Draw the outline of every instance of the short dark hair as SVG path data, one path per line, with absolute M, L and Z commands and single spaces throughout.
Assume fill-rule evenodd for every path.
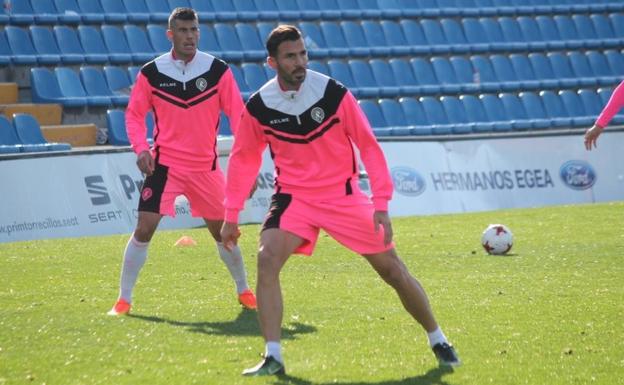
M 292 25 L 280 25 L 272 30 L 267 39 L 266 44 L 266 48 L 270 57 L 276 57 L 279 45 L 285 41 L 295 41 L 299 40 L 302 36 L 300 30 L 296 27 Z
M 194 9 L 186 7 L 176 7 L 171 13 L 168 19 L 168 28 L 172 30 L 175 20 L 198 21 L 198 16 Z

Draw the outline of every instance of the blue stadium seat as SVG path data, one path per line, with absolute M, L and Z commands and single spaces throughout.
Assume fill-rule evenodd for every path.
M 376 83 L 380 89 L 380 95 L 383 97 L 393 97 L 399 95 L 401 90 L 395 78 L 391 67 L 388 61 L 379 59 L 372 59 L 369 63 Z
M 14 128 L 4 115 L 0 115 L 0 154 L 7 154 L 23 152 L 25 151 L 16 134 Z
M 461 91 L 461 86 L 453 68 L 450 63 L 449 60 L 443 57 L 435 57 L 431 59 L 431 63 L 436 77 L 438 80 L 441 91 L 445 93 L 457 93 Z
M 515 94 L 504 93 L 499 96 L 504 107 L 509 121 L 510 121 L 514 130 L 525 130 L 533 128 L 540 129 L 544 129 L 549 127 L 550 122 L 543 120 L 530 120 L 524 106 L 517 95 Z
M 253 93 L 261 88 L 268 80 L 265 73 L 264 69 L 261 65 L 254 63 L 242 63 L 241 68 L 246 82 L 249 86 L 249 88 Z
M 245 0 L 232 0 L 232 4 L 237 12 L 237 20 L 248 21 L 266 20 L 269 12 L 259 10 L 253 1 Z
M 601 112 L 604 106 L 599 96 L 594 89 L 581 89 L 577 91 L 586 112 L 590 116 L 597 117 Z
M 107 110 L 107 116 L 108 136 L 108 140 L 109 144 L 119 146 L 129 146 L 129 140 L 127 134 L 125 122 L 125 115 L 124 111 L 120 110 Z
M 547 43 L 549 49 L 561 49 L 567 47 L 566 41 L 563 40 L 559 33 L 556 25 L 552 17 L 548 16 L 537 16 L 535 19 L 539 29 L 541 35 Z
M 580 37 L 572 20 L 569 16 L 565 15 L 557 15 L 553 17 L 553 18 L 560 36 L 566 43 L 566 47 L 570 48 L 575 49 L 583 47 L 587 45 Z
M 162 26 L 154 24 L 148 24 L 146 27 L 147 34 L 151 45 L 157 55 L 161 55 L 171 50 L 172 46 L 170 41 L 166 38 L 166 28 Z M 200 24 L 200 39 L 198 44 L 198 48 L 203 50 L 202 45 L 206 38 L 202 32 L 202 27 L 205 24 Z
M 597 38 L 601 40 L 604 43 L 605 47 L 615 47 L 621 44 L 622 40 L 616 37 L 612 26 L 606 15 L 595 14 L 590 16 L 593 25 L 596 32 Z
M 220 115 L 219 126 L 218 135 L 231 136 L 232 132 L 228 117 L 221 110 Z
M 595 41 L 595 46 L 605 47 L 608 46 L 613 47 L 617 45 L 617 41 L 612 41 L 613 44 L 611 45 L 608 40 L 603 41 L 599 38 L 592 21 L 589 17 L 590 16 L 577 14 L 571 17 L 577 31 L 580 39 L 587 40 L 591 40 Z
M 81 16 L 81 10 L 75 0 L 54 0 L 55 8 L 59 15 L 58 18 L 60 23 L 65 24 L 76 24 L 80 23 L 83 19 Z
M 369 46 L 363 31 L 362 26 L 358 22 L 352 21 L 341 21 L 340 24 L 347 44 L 350 48 L 350 55 L 356 57 L 368 56 L 371 54 L 371 50 Z M 388 51 L 386 54 L 389 53 L 389 48 Z
M 323 62 L 315 60 L 310 60 L 308 63 L 308 68 L 312 70 L 326 75 L 329 76 L 330 73 L 328 68 L 325 62 Z
M 513 54 L 508 57 L 515 73 L 516 73 L 517 77 L 520 82 L 521 88 L 528 89 L 537 89 L 541 87 L 543 88 L 545 84 L 539 81 L 531 64 L 528 58 L 525 54 Z
M 31 5 L 34 12 L 35 18 L 35 22 L 43 24 L 53 24 L 59 22 L 59 17 L 58 12 L 55 7 L 52 0 L 30 0 Z M 73 22 L 77 22 L 81 21 L 79 15 L 75 21 Z
M 403 9 L 402 10 L 398 0 L 377 0 L 378 6 L 382 13 L 382 18 L 399 18 L 402 16 L 407 16 Z
M 141 67 L 137 66 L 129 66 L 128 69 L 128 74 L 132 84 L 135 82 L 138 75 L 140 71 Z
M 80 78 L 86 92 L 89 97 L 107 97 L 115 106 L 124 106 L 128 104 L 129 99 L 129 95 L 117 94 L 113 93 L 109 87 L 107 82 L 102 72 L 99 68 L 91 67 L 80 67 Z
M 316 20 L 322 18 L 326 20 L 333 19 L 337 19 L 341 16 L 337 13 L 326 12 L 325 14 L 319 5 L 316 0 L 295 0 L 299 8 L 302 19 L 307 20 Z
M 563 102 L 564 106 L 572 120 L 572 124 L 575 126 L 588 126 L 592 124 L 597 116 L 590 116 L 585 110 L 585 108 L 579 96 L 575 91 L 568 90 L 564 90 L 559 92 L 559 96 Z
M 529 47 L 528 40 L 523 34 L 519 23 L 516 18 L 506 17 L 502 17 L 497 20 L 500 26 L 504 37 L 507 44 L 515 50 L 525 50 Z M 531 49 L 545 49 L 548 45 L 539 39 L 537 42 L 531 42 Z
M 430 62 L 422 58 L 415 58 L 410 60 L 410 64 L 412 68 L 412 71 L 417 80 L 420 87 L 420 91 L 426 94 L 436 93 L 440 92 L 440 83 L 436 77 L 432 66 Z
M 30 80 L 32 96 L 33 101 L 37 103 L 59 103 L 66 107 L 84 107 L 87 103 L 86 98 L 66 97 L 62 94 L 56 75 L 47 68 L 31 68 L 30 73 Z
M 580 85 L 579 79 L 577 79 L 573 71 L 568 58 L 566 55 L 559 52 L 550 52 L 547 56 L 551 64 L 553 70 L 558 78 L 562 86 L 567 87 L 574 87 Z
M 481 23 L 477 19 L 473 18 L 463 18 L 462 21 L 462 25 L 467 41 L 470 46 L 471 50 L 476 53 L 481 52 L 489 52 L 492 48 L 491 44 L 485 31 Z
M 197 12 L 199 20 L 200 20 L 200 24 L 208 22 L 212 22 L 216 20 L 216 13 L 213 7 L 211 2 L 206 0 L 190 0 L 190 4 L 193 9 Z M 132 1 L 134 0 L 127 0 Z
M 589 61 L 585 54 L 578 52 L 569 52 L 567 55 L 576 78 L 577 78 L 581 86 L 587 86 L 596 85 L 599 81 L 590 66 Z M 609 84 L 612 82 L 605 82 L 599 84 Z
M 43 142 L 38 142 L 34 140 L 37 139 L 36 133 L 33 134 L 34 138 L 31 138 L 31 131 L 30 127 L 26 128 L 23 127 L 26 122 L 31 123 L 28 119 L 23 117 L 24 114 L 14 114 L 12 124 L 9 124 L 9 127 L 0 127 L 3 132 L 0 136 L 2 136 L 2 142 L 7 144 L 9 147 L 9 151 L 14 152 L 15 147 L 21 152 L 45 152 L 51 150 L 64 150 L 68 148 L 64 145 L 56 146 L 56 144 L 48 143 L 43 138 Z M 35 123 L 39 131 L 39 136 L 42 136 L 37 122 L 35 120 Z M 16 121 L 16 115 L 20 116 Z M 32 116 L 27 116 L 34 120 Z M 17 123 L 19 123 L 19 128 L 18 130 Z
M 618 82 L 621 78 L 622 72 L 614 72 L 610 65 L 606 55 L 595 51 L 587 51 L 585 54 L 587 58 L 591 68 L 593 74 L 599 78 L 598 80 L 600 84 L 609 84 Z
M 329 51 L 330 55 L 334 57 L 348 57 L 351 53 L 351 48 L 347 43 L 342 32 L 342 30 L 338 24 L 334 22 L 320 22 L 320 29 L 323 35 L 324 40 L 327 44 Z
M 124 8 L 127 10 L 127 18 L 129 22 L 136 23 L 147 24 L 150 20 L 150 15 L 145 0 L 122 0 Z
M 342 19 L 342 12 L 339 7 L 336 0 L 316 0 L 318 5 L 321 10 L 321 19 Z
M 220 22 L 232 22 L 237 20 L 238 14 L 232 2 L 233 1 L 212 0 L 211 2 L 215 13 L 216 20 Z
M 493 131 L 498 132 L 508 132 L 512 130 L 512 125 L 501 101 L 498 96 L 490 94 L 484 94 L 479 96 L 487 115 Z
M 84 98 L 86 101 L 88 106 L 109 106 L 111 103 L 111 98 L 104 96 L 89 96 L 85 90 L 80 78 L 76 72 L 69 68 L 65 67 L 58 67 L 53 71 L 55 72 L 59 87 L 62 95 L 66 97 L 79 98 Z
M 508 56 L 504 55 L 499 55 L 498 54 L 490 56 L 490 61 L 496 77 L 499 81 L 502 90 L 513 90 L 519 88 L 519 80 L 514 70 L 510 60 Z
M 354 95 L 358 96 L 357 90 L 355 90 L 356 84 L 354 80 L 350 70 L 349 65 L 342 61 L 338 60 L 329 60 L 327 63 L 330 73 L 331 77 L 332 77 L 340 82 L 352 91 Z
M 109 59 L 109 54 L 105 44 L 99 31 L 95 27 L 86 25 L 80 25 L 78 28 L 78 35 L 82 46 L 85 52 L 85 56 L 88 62 L 99 62 L 105 57 L 107 62 Z
M 222 51 L 223 51 L 220 45 L 214 30 L 212 26 L 208 24 L 199 24 L 200 38 L 198 44 L 198 48 L 203 51 L 215 55 L 219 56 L 223 54 Z M 167 39 L 168 46 L 168 50 L 171 50 L 171 43 Z
M 368 63 L 362 60 L 353 59 L 348 61 L 349 67 L 352 75 L 357 74 L 357 76 L 352 76 L 358 89 L 358 95 L 365 98 L 372 97 L 379 97 L 381 89 L 377 83 L 370 67 Z
M 565 119 L 561 119 L 551 118 L 546 111 L 541 98 L 537 94 L 530 92 L 520 92 L 519 97 L 529 118 L 530 119 L 535 122 L 542 122 L 543 128 L 552 127 L 563 127 L 566 123 Z
M 480 80 L 477 76 L 471 62 L 466 58 L 462 56 L 453 56 L 449 58 L 449 60 L 457 80 L 460 85 L 462 92 L 478 92 L 476 91 L 487 89 L 487 87 L 482 87 Z
M 550 62 L 547 57 L 543 54 L 537 53 L 532 53 L 528 55 L 528 59 L 531 65 L 536 77 L 543 86 L 544 87 L 549 88 L 558 87 L 560 83 L 555 75 L 554 71 Z
M 445 18 L 440 21 L 441 26 L 447 41 L 451 46 L 453 52 L 467 53 L 471 51 L 471 48 L 468 43 L 465 36 L 461 26 L 456 20 L 452 19 Z
M 62 56 L 56 40 L 51 30 L 47 27 L 34 25 L 29 27 L 31 37 L 38 56 L 38 61 L 43 64 L 60 64 L 62 59 L 62 63 L 73 64 L 84 62 L 84 56 L 78 56 L 74 55 Z
M 80 13 L 82 19 L 84 23 L 91 24 L 100 24 L 105 21 L 105 17 L 104 12 L 99 1 L 87 0 L 76 0 L 81 12 Z
M 437 98 L 427 96 L 419 98 L 428 121 L 431 125 L 432 134 L 441 135 L 445 135 L 452 134 L 452 126 L 449 121 L 445 111 L 441 103 Z
M 129 78 L 127 71 L 117 66 L 104 66 L 103 68 L 104 76 L 108 85 L 108 87 L 114 94 L 121 95 L 129 95 L 132 84 L 131 80 Z
M 365 114 L 369 122 L 373 129 L 374 133 L 378 136 L 391 136 L 391 130 L 388 126 L 377 102 L 372 100 L 366 99 L 362 99 L 357 102 Z
M 69 60 L 77 62 L 96 62 L 103 63 L 107 61 L 107 57 L 100 57 L 98 62 L 94 57 L 87 58 L 81 44 L 78 39 L 75 29 L 67 26 L 54 26 L 54 33 L 55 39 L 58 44 L 59 49 L 62 56 L 62 60 Z
M 385 37 L 384 32 L 379 22 L 373 21 L 364 20 L 361 24 L 362 31 L 365 39 L 365 43 L 369 48 L 371 55 L 380 56 L 385 56 L 389 55 L 393 53 L 392 48 L 388 44 Z
M 407 124 L 410 128 L 410 135 L 428 135 L 432 134 L 432 129 L 426 115 L 420 102 L 412 97 L 404 97 L 399 99 L 399 102 L 403 110 Z
M 420 21 L 421 26 L 426 39 L 434 53 L 440 53 L 449 52 L 451 47 L 449 46 L 441 26 L 437 20 L 424 19 Z
M 243 48 L 234 27 L 229 24 L 219 23 L 215 23 L 214 26 L 216 38 L 222 50 L 221 53 L 225 60 L 241 61 L 244 57 Z
M 474 70 L 473 75 L 475 78 L 476 82 L 480 84 L 481 90 L 486 91 L 496 91 L 500 89 L 499 80 L 496 75 L 489 59 L 480 55 L 470 56 L 470 61 Z
M 186 8 L 192 7 L 191 6 L 188 0 L 168 0 L 168 4 L 170 9 L 172 10 L 179 7 Z
M 23 25 L 32 25 L 35 21 L 35 15 L 29 0 L 15 0 L 11 2 L 11 12 L 9 18 L 10 24 Z
M 136 53 L 131 50 L 129 46 L 123 31 L 119 27 L 110 25 L 103 25 L 101 28 L 102 37 L 108 49 L 111 62 L 116 63 L 127 63 L 131 62 L 140 63 L 144 63 L 152 59 L 154 55 L 151 53 L 140 52 Z
M 546 90 L 539 93 L 548 116 L 553 120 L 553 124 L 558 127 L 572 127 L 572 120 L 566 109 L 563 104 L 561 98 L 555 92 Z
M 300 19 L 307 20 L 311 19 L 307 13 L 305 19 L 296 2 L 292 1 L 276 1 L 275 3 L 279 11 L 280 19 L 285 20 L 298 20 Z
M 392 99 L 384 98 L 379 100 L 379 106 L 381 110 L 385 120 L 388 126 L 395 128 L 400 127 L 405 127 L 408 125 L 402 108 L 398 101 Z M 404 135 L 409 133 L 409 131 L 400 133 Z
M 495 19 L 489 18 L 480 18 L 479 22 L 482 26 L 485 33 L 492 49 L 498 51 L 503 50 L 508 51 L 514 49 L 520 49 L 517 45 L 509 44 L 506 41 L 504 36 L 500 25 Z
M 255 24 L 258 30 L 258 34 L 262 42 L 262 46 L 264 50 L 265 48 L 265 43 L 272 30 L 277 26 L 277 24 L 273 22 L 260 22 Z M 305 48 L 309 49 L 313 48 L 309 46 L 307 42 L 306 43 L 307 47 Z
M 150 17 L 150 21 L 157 23 L 167 22 L 170 14 L 171 10 L 167 1 L 168 0 L 150 0 L 146 1 L 146 5 L 149 11 Z M 204 0 L 202 1 L 208 1 Z
M 310 22 L 300 22 L 299 26 L 303 34 L 304 39 L 309 53 L 310 58 L 323 58 L 329 56 L 329 50 L 326 43 L 318 24 Z
M 6 26 L 4 30 L 6 34 L 8 42 L 12 52 L 12 56 L 11 59 L 14 64 L 37 64 L 38 60 L 38 56 L 33 45 L 29 35 L 23 28 L 12 26 Z M 56 61 L 60 61 L 60 58 Z M 52 62 L 46 62 L 50 64 Z
M 402 27 L 397 22 L 385 20 L 380 23 L 385 40 L 391 49 L 391 53 L 394 55 L 405 55 L 418 52 L 417 50 L 422 50 L 422 52 L 429 52 L 428 47 L 424 46 L 416 47 L 418 46 L 410 46 L 405 38 Z
M 608 62 L 611 69 L 614 74 L 624 74 L 624 56 L 621 52 L 613 50 L 608 50 L 604 52 Z
M 410 64 L 404 59 L 400 59 L 394 58 L 389 60 L 389 64 L 397 84 L 400 88 L 400 94 L 405 95 L 412 95 L 418 92 L 420 88 L 416 79 L 413 73 Z
M 471 95 L 461 95 L 459 99 L 462 103 L 468 120 L 474 123 L 473 131 L 477 133 L 478 132 L 490 132 L 494 130 L 494 124 L 490 122 L 482 103 L 480 99 L 475 96 Z
M 453 134 L 467 134 L 472 133 L 476 125 L 476 124 L 468 119 L 468 116 L 462 103 L 456 96 L 442 96 L 440 100 L 450 123 L 452 127 L 451 128 Z
M 34 117 L 28 114 L 20 113 L 16 114 L 13 114 L 13 125 L 18 138 L 28 151 L 39 151 L 42 147 L 44 151 L 67 151 L 71 150 L 71 145 L 67 143 L 48 142 L 43 136 L 40 125 Z
M 432 48 L 426 38 L 423 30 L 421 24 L 413 20 L 401 20 L 400 24 L 403 31 L 403 35 L 406 39 L 407 45 L 411 46 L 411 53 L 428 53 L 432 52 Z M 387 33 L 386 38 L 390 44 L 393 44 L 390 39 Z M 382 28 L 385 26 L 382 22 Z M 417 50 L 416 52 L 413 50 Z
M 11 62 L 11 61 L 13 54 L 10 49 L 8 41 L 5 34 L 4 30 L 0 30 L 0 65 L 4 65 L 8 66 Z
M 240 67 L 234 64 L 229 64 L 229 67 L 231 70 L 239 88 L 243 96 L 243 99 L 248 99 L 249 95 L 253 92 L 257 91 L 257 89 L 252 90 L 245 80 L 245 77 Z
M 613 13 L 609 15 L 610 22 L 611 20 L 611 25 L 614 31 L 615 36 L 620 39 L 624 38 L 624 14 L 618 13 Z
M 535 17 L 522 16 L 517 18 L 517 21 L 522 35 L 525 39 L 530 50 L 545 50 L 551 48 L 555 48 L 551 44 L 559 45 L 559 48 L 562 48 L 566 45 L 562 42 L 558 42 L 552 43 L 546 40 L 542 35 L 539 26 L 536 21 Z
M 153 47 L 152 47 L 144 30 L 136 25 L 124 25 L 124 34 L 130 50 L 132 53 L 134 61 L 139 62 L 146 62 L 151 60 L 157 55 Z
M 251 24 L 243 23 L 236 23 L 235 28 L 244 51 L 244 59 L 252 61 L 258 61 L 266 58 L 266 52 L 256 27 Z
M 126 21 L 129 13 L 122 2 L 122 0 L 100 0 L 101 5 L 104 12 L 105 18 L 106 21 L 112 23 L 122 23 Z
M 296 13 L 289 11 L 285 11 L 281 12 L 277 5 L 275 1 L 271 0 L 254 0 L 255 6 L 260 12 L 258 12 L 260 19 L 267 20 L 291 20 L 295 19 Z
M 603 107 L 607 104 L 612 94 L 613 90 L 614 89 L 608 88 L 600 88 L 596 91 L 600 99 L 601 103 Z M 619 125 L 624 124 L 624 113 L 623 115 L 621 111 L 620 113 L 616 114 L 611 121 L 611 124 L 617 124 Z

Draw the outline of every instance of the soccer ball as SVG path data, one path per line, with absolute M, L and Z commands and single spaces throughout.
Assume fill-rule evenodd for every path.
M 505 254 L 512 248 L 513 242 L 513 235 L 509 228 L 501 224 L 491 224 L 483 231 L 481 242 L 483 247 L 488 254 L 499 255 Z

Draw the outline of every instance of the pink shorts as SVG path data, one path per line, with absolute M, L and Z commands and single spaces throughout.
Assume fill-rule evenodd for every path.
M 200 217 L 212 220 L 224 220 L 224 197 L 225 179 L 221 170 L 193 172 L 173 169 L 163 165 L 157 164 L 154 172 L 151 176 L 147 176 L 142 187 L 138 210 L 152 212 L 175 217 L 175 200 L 179 195 L 183 195 L 188 199 L 193 217 Z
M 386 251 L 394 247 L 394 242 L 384 245 L 384 234 L 383 227 L 379 225 L 379 231 L 375 232 L 373 217 L 375 209 L 368 197 L 364 195 L 352 195 L 324 201 L 313 201 L 296 198 L 289 194 L 278 193 L 273 195 L 271 205 L 263 226 L 263 230 L 277 228 L 295 234 L 305 241 L 296 249 L 294 253 L 309 255 L 313 252 L 321 229 L 347 248 L 359 254 L 374 254 Z

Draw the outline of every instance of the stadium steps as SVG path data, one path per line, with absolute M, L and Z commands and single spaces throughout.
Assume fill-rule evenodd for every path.
M 18 84 L 12 82 L 10 83 L 0 83 L 0 104 L 8 104 L 17 103 L 18 99 Z
M 41 126 L 42 134 L 48 142 L 58 142 L 69 143 L 73 147 L 81 147 L 96 146 L 96 136 L 97 128 L 95 124 L 91 123 L 84 124 L 44 125 Z
M 60 104 L 43 104 L 21 103 L 10 102 L 7 104 L 0 104 L 0 113 L 6 116 L 11 121 L 13 114 L 22 113 L 26 113 L 35 117 L 40 124 L 45 125 L 60 125 L 62 121 L 62 108 Z M 0 92 L 3 96 L 5 95 Z

